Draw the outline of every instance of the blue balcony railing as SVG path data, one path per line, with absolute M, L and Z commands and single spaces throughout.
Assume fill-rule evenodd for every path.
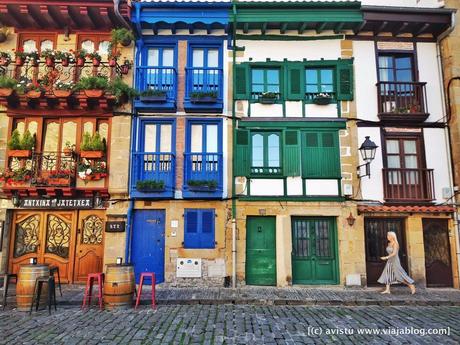
M 221 197 L 223 189 L 223 153 L 184 153 L 184 184 L 183 197 L 207 197 L 211 198 L 216 197 Z
M 144 99 L 146 98 L 140 97 L 140 101 L 146 101 L 143 103 L 150 103 L 150 107 L 157 108 L 175 108 L 177 92 L 177 72 L 175 68 L 171 67 L 151 67 L 141 66 L 137 68 L 136 80 L 137 90 L 141 93 L 148 90 L 162 91 L 165 93 L 163 101 L 160 96 L 151 97 L 150 101 Z M 156 100 L 152 99 L 156 97 Z
M 131 190 L 134 195 L 142 196 L 163 197 L 171 198 L 174 194 L 175 184 L 175 155 L 170 152 L 137 152 L 132 154 L 133 173 L 132 174 Z M 138 188 L 138 181 L 146 182 L 147 181 L 155 181 L 157 186 L 156 188 L 149 188 L 149 186 L 143 186 L 143 188 Z M 163 188 L 158 187 L 158 182 L 163 182 Z
M 223 102 L 223 68 L 199 67 L 188 68 L 186 68 L 186 77 L 185 108 L 189 110 L 202 110 L 221 111 Z M 205 97 L 196 97 L 201 94 Z M 210 96 L 213 93 L 215 97 Z

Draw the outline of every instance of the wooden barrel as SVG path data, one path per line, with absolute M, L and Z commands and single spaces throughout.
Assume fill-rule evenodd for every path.
M 50 275 L 49 265 L 43 265 L 39 264 L 37 265 L 21 265 L 18 274 L 18 278 L 16 290 L 17 308 L 21 311 L 29 311 L 33 296 L 36 278 L 44 276 L 46 277 Z M 42 288 L 41 298 L 42 304 L 46 302 L 48 288 L 46 283 Z
M 123 265 L 109 264 L 105 273 L 104 288 L 104 301 L 106 308 L 110 309 L 119 308 L 126 308 L 132 305 L 135 288 L 134 269 L 132 265 Z

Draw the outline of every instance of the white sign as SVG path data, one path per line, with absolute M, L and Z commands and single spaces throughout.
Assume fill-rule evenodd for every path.
M 177 258 L 177 266 L 176 275 L 177 277 L 188 278 L 200 278 L 202 275 L 202 261 L 201 259 L 193 258 Z

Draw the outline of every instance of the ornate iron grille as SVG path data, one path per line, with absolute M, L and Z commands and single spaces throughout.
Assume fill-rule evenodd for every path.
M 103 222 L 101 218 L 95 215 L 91 215 L 83 220 L 83 233 L 81 241 L 82 244 L 88 244 L 90 245 L 101 244 L 103 239 Z
M 15 239 L 14 258 L 33 253 L 37 253 L 39 245 L 39 237 L 40 215 L 33 215 L 28 217 L 20 223 L 16 224 L 15 235 Z
M 63 258 L 69 258 L 69 254 L 71 231 L 71 225 L 63 220 L 63 219 L 54 215 L 49 215 L 47 223 L 47 236 L 46 243 L 45 252 L 59 256 Z

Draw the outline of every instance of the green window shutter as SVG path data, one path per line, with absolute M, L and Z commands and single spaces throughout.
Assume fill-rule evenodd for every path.
M 305 97 L 305 69 L 304 65 L 300 64 L 288 64 L 287 69 L 287 79 L 286 84 L 287 88 L 287 92 L 286 92 L 288 100 L 303 100 Z
M 235 154 L 236 156 L 234 168 L 234 176 L 249 176 L 250 172 L 250 165 L 251 165 L 250 161 L 249 138 L 249 131 L 241 129 L 236 129 L 236 150 Z
M 299 142 L 298 131 L 294 130 L 286 130 L 284 138 L 285 139 L 284 146 L 284 155 L 283 160 L 284 158 L 283 167 L 285 176 L 300 176 L 301 173 L 300 168 L 300 146 Z
M 249 99 L 249 88 L 250 90 L 249 81 L 249 66 L 246 64 L 235 65 L 234 89 L 235 87 L 235 99 Z
M 338 137 L 338 132 L 305 132 L 304 155 L 302 162 L 302 174 L 304 178 L 322 178 L 326 179 L 331 178 L 340 178 L 341 174 L 340 163 L 340 155 Z
M 337 71 L 336 75 L 337 79 L 337 100 L 346 100 L 350 101 L 353 100 L 353 66 L 351 61 L 347 61 L 345 62 L 339 62 L 337 65 Z

